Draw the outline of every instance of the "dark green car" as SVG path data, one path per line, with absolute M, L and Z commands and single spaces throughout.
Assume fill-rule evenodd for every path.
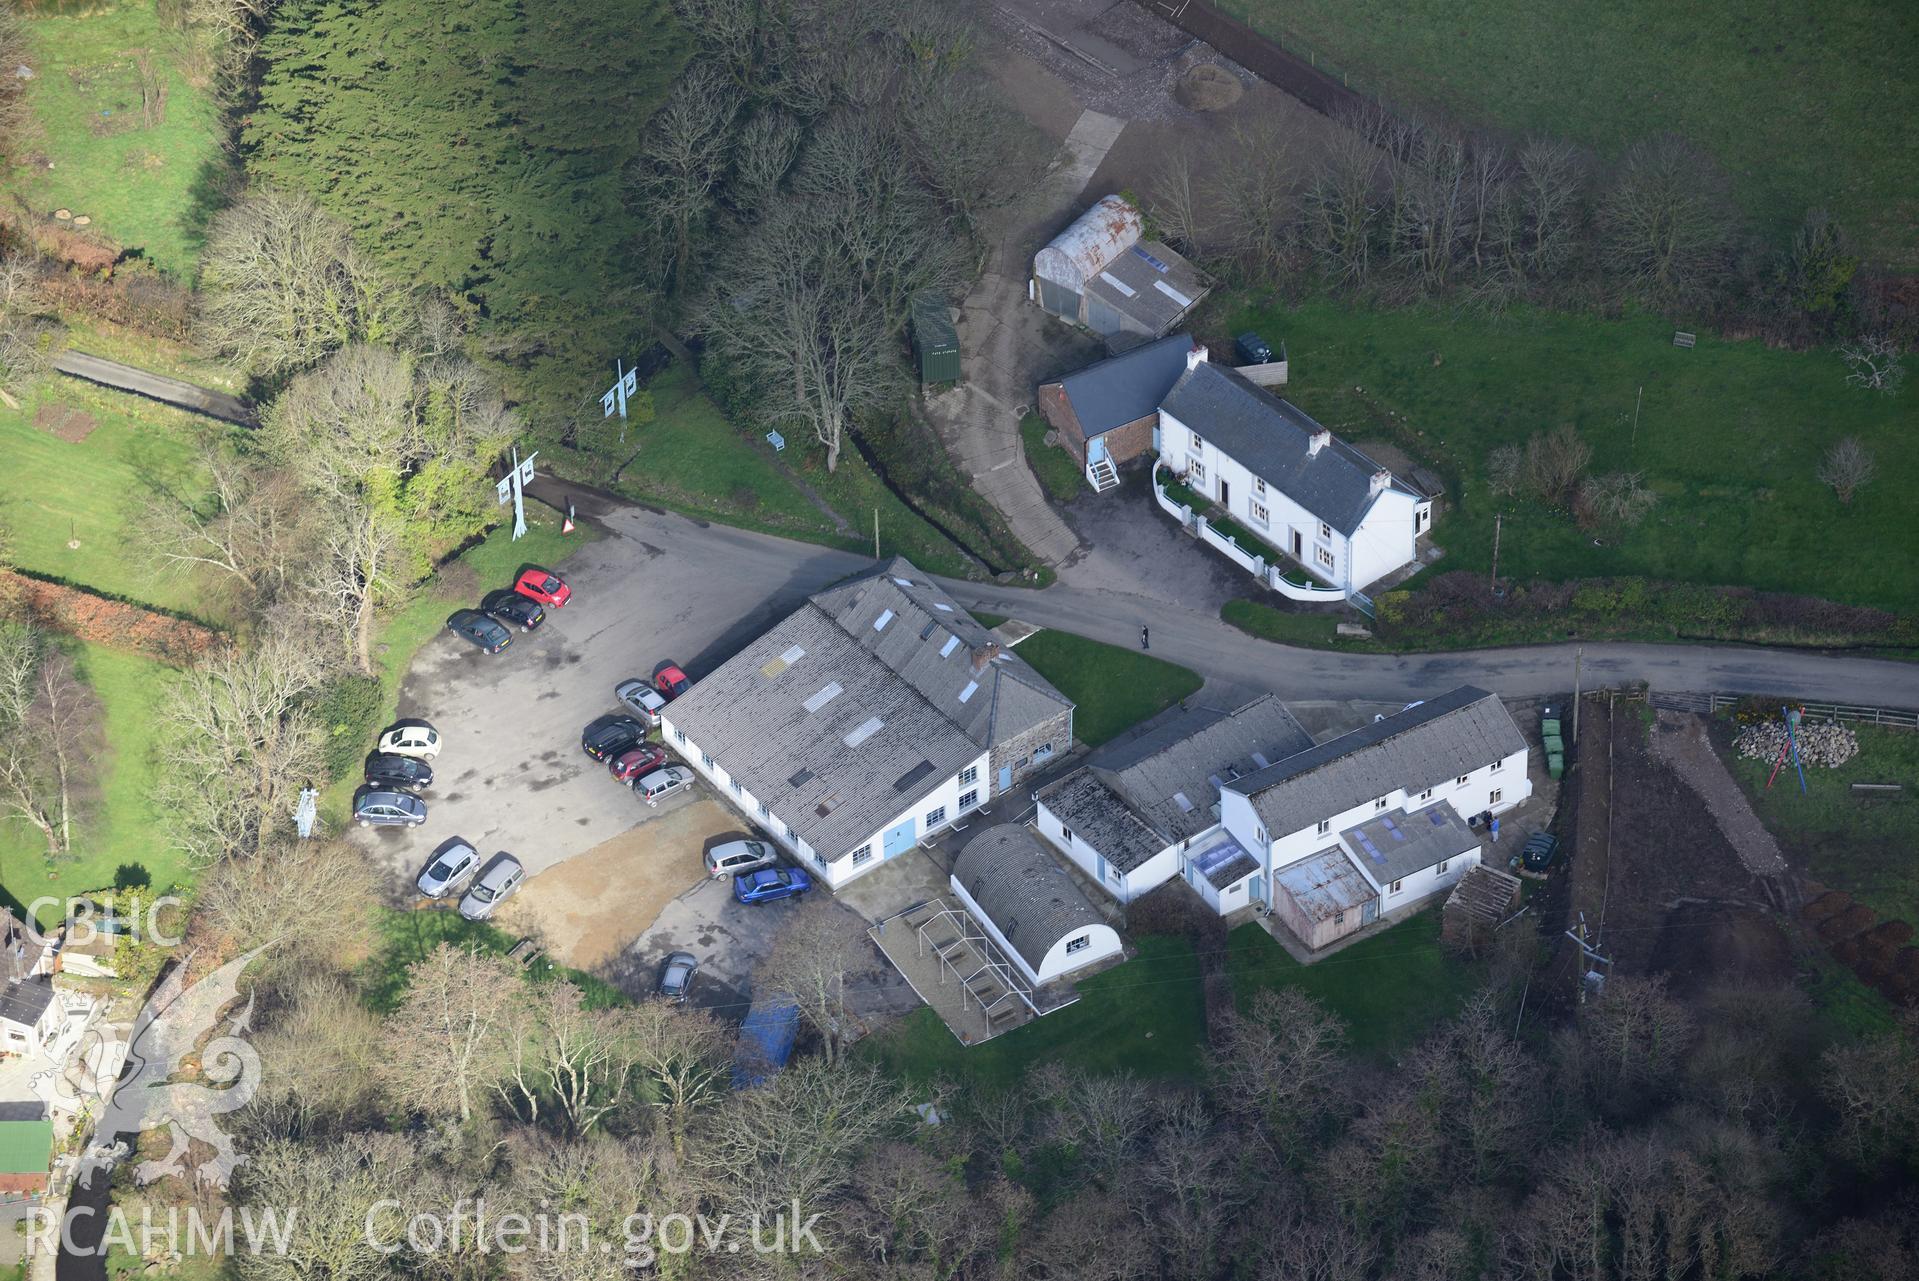
M 1553 862 L 1560 844 L 1558 838 L 1548 833 L 1541 832 L 1534 835 L 1527 840 L 1521 850 L 1521 860 L 1527 870 L 1537 872 L 1543 871 Z

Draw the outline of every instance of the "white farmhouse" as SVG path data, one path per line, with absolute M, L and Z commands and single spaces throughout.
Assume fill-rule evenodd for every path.
M 1234 371 L 1212 364 L 1202 347 L 1188 354 L 1187 368 L 1160 404 L 1157 440 L 1159 462 L 1265 542 L 1289 555 L 1321 582 L 1350 594 L 1417 560 L 1416 540 L 1431 527 L 1433 500 L 1334 435 L 1295 406 L 1250 383 Z
M 1246 905 L 1249 878 L 1261 868 L 1220 826 L 1220 786 L 1311 747 L 1313 741 L 1278 699 L 1267 694 L 1229 711 L 1203 707 L 1181 708 L 1133 739 L 1104 747 L 1086 765 L 1036 793 L 1035 827 L 1106 892 L 1124 904 L 1183 874 L 1223 914 Z
M 817 594 L 667 706 L 662 712 L 662 738 L 729 802 L 830 887 L 842 886 L 957 822 L 1071 745 L 1073 705 L 906 560 L 896 559 Z
M 1221 825 L 1259 863 L 1250 891 L 1311 948 L 1319 948 L 1377 919 L 1449 888 L 1480 859 L 1480 839 L 1473 820 L 1507 811 L 1531 795 L 1526 740 L 1498 697 L 1468 685 L 1311 748 L 1221 786 Z

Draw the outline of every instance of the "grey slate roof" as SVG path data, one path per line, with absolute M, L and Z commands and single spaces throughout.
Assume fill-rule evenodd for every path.
M 954 862 L 953 877 L 1030 967 L 1037 972 L 1053 945 L 1089 927 L 1106 922 L 1030 829 L 1010 822 L 982 831 L 968 842 Z
M 1090 438 L 1155 414 L 1164 397 L 1185 370 L 1187 353 L 1193 348 L 1193 340 L 1186 334 L 1175 334 L 1156 340 L 1057 379 L 1085 436 Z
M 0 989 L 0 1019 L 27 1027 L 36 1026 L 55 996 L 50 980 L 43 977 L 35 977 L 7 983 Z
M 1090 768 L 1082 768 L 1041 790 L 1037 798 L 1077 837 L 1098 851 L 1112 867 L 1125 874 L 1138 868 L 1172 843 L 1147 825 L 1107 783 Z
M 1393 882 L 1479 847 L 1479 839 L 1447 800 L 1409 812 L 1397 808 L 1378 814 L 1341 833 L 1342 840 L 1352 854 L 1353 861 L 1383 889 Z
M 1134 738 L 1102 748 L 1085 767 L 1042 790 L 1038 798 L 1070 828 L 1121 872 L 1130 872 L 1166 848 L 1214 827 L 1218 788 L 1212 778 L 1224 780 L 1249 773 L 1311 746 L 1311 739 L 1275 696 L 1265 694 L 1231 711 L 1193 706 L 1170 713 Z
M 1465 686 L 1301 752 L 1225 786 L 1249 798 L 1267 829 L 1276 835 L 1298 831 L 1306 825 L 1401 788 L 1416 792 L 1465 774 L 1526 748 L 1525 739 L 1497 696 L 1478 688 Z
M 1070 709 L 1071 704 L 1018 658 L 988 659 L 989 634 L 906 561 L 898 559 L 815 596 L 669 705 L 666 719 L 821 853 L 836 858 L 932 791 L 993 744 Z M 878 630 L 873 625 L 889 608 L 894 615 Z M 975 687 L 963 704 L 958 697 L 969 684 Z M 942 658 L 949 637 L 958 641 Z
M 1310 438 L 1323 427 L 1299 408 L 1250 383 L 1235 371 L 1205 361 L 1181 376 L 1161 403 L 1161 409 L 1341 533 L 1353 534 L 1376 501 L 1371 479 L 1382 467 L 1336 436 L 1315 455 L 1310 450 Z M 1411 487 L 1394 477 L 1392 487 L 1413 495 Z
M 1277 697 L 1265 694 L 1231 711 L 1197 707 L 1182 709 L 1138 737 L 1102 751 L 1088 763 L 1169 844 L 1200 834 L 1217 822 L 1212 811 L 1220 785 L 1310 748 L 1313 741 Z
M 1143 241 L 1117 253 L 1086 280 L 1085 294 L 1098 297 L 1120 314 L 1131 317 L 1151 334 L 1162 334 L 1192 309 L 1211 290 L 1211 282 L 1198 268 L 1169 247 L 1158 241 Z

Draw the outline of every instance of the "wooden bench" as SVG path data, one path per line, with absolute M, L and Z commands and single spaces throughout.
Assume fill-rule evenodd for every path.
M 1676 331 L 1673 340 L 1673 345 L 1679 348 L 1690 349 L 1695 347 L 1696 337 L 1694 333 L 1682 331 Z

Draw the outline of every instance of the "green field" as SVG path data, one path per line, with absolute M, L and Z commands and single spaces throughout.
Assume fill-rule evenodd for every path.
M 1609 162 L 1634 140 L 1664 132 L 1679 133 L 1712 154 L 1731 179 L 1736 198 L 1761 230 L 1781 239 L 1811 207 L 1828 208 L 1871 255 L 1907 269 L 1919 264 L 1919 81 L 1919 7 L 1893 0 L 1828 0 L 1815 4 L 1742 4 L 1724 0 L 1678 5 L 1642 0 L 1575 6 L 1492 0 L 1466 7 L 1438 0 L 1221 0 L 1221 6 L 1399 107 L 1521 137 L 1544 133 L 1589 147 Z
M 1197 692 L 1204 680 L 1190 670 L 1143 653 L 1117 647 L 1066 632 L 1045 629 L 1019 643 L 1016 653 L 1074 703 L 1074 738 L 1092 748 Z M 994 628 L 1007 620 L 999 616 L 977 612 L 973 617 L 985 627 Z
M 142 553 L 136 512 L 154 484 L 194 486 L 194 433 L 215 429 L 207 421 L 152 403 L 58 376 L 43 381 L 17 412 L 0 405 L 0 438 L 23 481 L 0 499 L 0 516 L 11 534 L 13 563 L 21 568 L 148 604 L 187 613 L 204 613 L 200 593 L 187 577 L 161 574 Z M 41 411 L 77 410 L 91 416 L 97 425 L 83 441 L 64 441 L 34 422 Z
M 930 1008 L 921 1008 L 891 1029 L 861 1046 L 861 1053 L 894 1074 L 926 1082 L 942 1079 L 995 1090 L 1015 1087 L 1031 1068 L 1054 1061 L 1100 1074 L 1124 1071 L 1151 1078 L 1187 1080 L 1197 1078 L 1205 1035 L 1199 964 L 1188 941 L 1159 935 L 1136 938 L 1137 957 L 1078 983 L 1080 1001 L 976 1047 L 963 1047 Z
M 39 134 L 26 149 L 40 160 L 23 166 L 11 185 L 35 213 L 45 215 L 60 207 L 93 220 L 89 228 L 179 279 L 190 277 L 204 223 L 216 207 L 227 169 L 219 137 L 218 109 L 206 90 L 211 61 L 197 40 L 163 26 L 152 0 L 123 0 L 86 15 L 37 17 L 29 22 L 38 57 L 29 91 Z M 156 122 L 143 114 L 139 55 L 145 54 L 165 98 Z
M 1919 612 L 1919 539 L 1912 535 L 1909 495 L 1919 488 L 1919 454 L 1910 448 L 1911 396 L 1884 397 L 1844 386 L 1844 366 L 1831 351 L 1791 352 L 1701 335 L 1694 350 L 1673 348 L 1670 325 L 1650 317 L 1614 321 L 1528 310 L 1496 322 L 1437 309 L 1353 310 L 1325 301 L 1259 308 L 1243 302 L 1226 310 L 1229 332 L 1249 328 L 1286 340 L 1294 374 L 1286 396 L 1359 447 L 1384 441 L 1442 476 L 1448 490 L 1433 535 L 1446 552 L 1440 570 L 1490 570 L 1495 513 L 1504 511 L 1499 567 L 1502 578 L 1568 579 L 1628 575 L 1796 592 L 1907 613 Z M 1570 423 L 1593 448 L 1592 474 L 1639 470 L 1660 496 L 1654 511 L 1635 529 L 1590 531 L 1526 498 L 1495 500 L 1483 478 L 1492 449 Z M 1845 506 L 1815 476 L 1829 444 L 1848 434 L 1859 437 L 1876 455 L 1878 476 Z M 1837 545 L 1871 549 L 1871 555 L 1832 556 Z
M 1802 794 L 1790 761 L 1768 791 L 1765 783 L 1773 765 L 1726 754 L 1729 765 L 1746 790 L 1759 817 L 1777 837 L 1794 867 L 1830 888 L 1845 891 L 1885 917 L 1919 925 L 1919 864 L 1913 857 L 1919 845 L 1919 732 L 1862 725 L 1856 727 L 1861 751 L 1838 769 L 1807 768 L 1807 792 Z M 1888 798 L 1861 799 L 1852 794 L 1852 783 L 1900 783 L 1904 791 Z
M 1256 923 L 1243 924 L 1229 935 L 1228 971 L 1238 1006 L 1247 1010 L 1258 991 L 1293 986 L 1344 1020 L 1350 1045 L 1361 1055 L 1384 1061 L 1419 1039 L 1434 1025 L 1450 1016 L 1482 977 L 1479 968 L 1445 952 L 1440 943 L 1441 914 L 1434 907 L 1307 966 L 1300 965 Z
M 104 721 L 98 765 L 99 794 L 73 845 L 77 855 L 49 867 L 40 835 L 17 820 L 0 824 L 0 895 L 22 906 L 40 895 L 68 896 L 111 886 L 122 866 L 143 868 L 154 894 L 191 878 L 182 857 L 167 845 L 149 799 L 156 771 L 151 755 L 154 718 L 172 670 L 143 656 L 93 645 L 77 645 L 74 651 L 80 672 L 102 704 Z M 43 920 L 55 919 L 43 910 Z

